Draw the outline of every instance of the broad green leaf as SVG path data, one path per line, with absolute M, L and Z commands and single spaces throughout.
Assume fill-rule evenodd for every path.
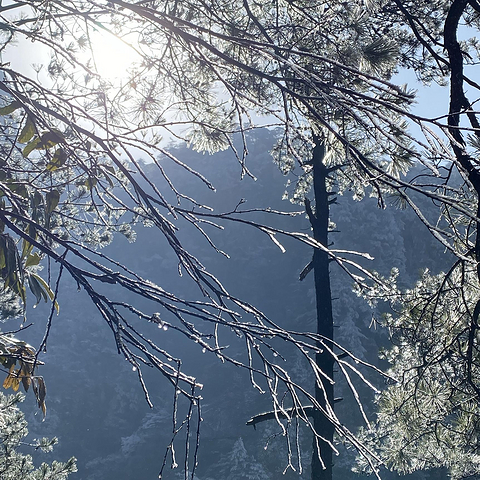
M 25 305 L 26 303 L 26 289 L 22 282 L 19 280 L 18 275 L 15 273 L 11 276 L 12 280 L 11 285 L 11 289 L 16 293 L 17 293 L 20 298 Z
M 5 225 L 6 224 L 2 221 L 4 220 L 0 220 L 0 235 L 4 233 Z M 0 210 L 5 210 L 5 201 L 4 199 L 0 199 Z M 1 266 L 0 268 L 2 268 Z
M 47 295 L 44 290 L 35 276 L 31 274 L 31 275 L 28 276 L 29 286 L 31 291 L 36 298 L 36 306 L 43 299 L 46 303 L 47 301 Z
M 28 257 L 31 252 L 33 248 L 33 244 L 26 238 L 23 239 L 22 253 L 21 258 L 24 259 Z M 36 228 L 31 224 L 29 224 L 25 230 L 25 232 L 29 237 L 30 239 L 34 239 L 34 241 L 37 237 Z M 32 217 L 36 220 L 37 214 Z
M 25 267 L 35 266 L 39 264 L 41 260 L 41 256 L 36 252 L 35 253 L 28 256 L 26 261 L 25 263 Z
M 44 290 L 48 295 L 51 301 L 54 301 L 55 296 L 49 285 L 38 275 L 34 273 L 30 273 L 30 276 L 33 277 L 40 283 Z M 59 306 L 57 301 L 55 301 L 55 307 L 57 311 L 58 314 L 59 312 Z
M 25 259 L 31 252 L 33 248 L 33 246 L 28 240 L 24 239 L 23 238 L 22 252 L 22 256 L 21 254 L 22 259 Z
M 28 191 L 25 185 L 26 184 L 15 182 L 8 182 L 6 183 L 10 190 L 23 197 L 23 198 L 27 198 L 28 196 Z
M 66 153 L 62 148 L 58 148 L 55 153 L 51 161 L 46 166 L 47 170 L 52 172 L 56 170 L 60 167 L 63 166 L 67 159 L 68 158 Z
M 43 203 L 43 197 L 41 193 L 37 190 L 34 193 L 33 197 L 32 204 L 33 207 L 37 207 Z
M 41 141 L 40 138 L 36 137 L 28 143 L 23 150 L 22 153 L 24 157 L 28 157 L 30 153 L 41 145 Z
M 33 122 L 30 117 L 28 117 L 26 123 L 21 132 L 17 140 L 21 143 L 25 143 L 29 142 L 36 132 L 35 124 Z
M 46 214 L 49 215 L 54 211 L 58 204 L 60 199 L 60 192 L 57 190 L 52 190 L 46 193 Z
M 111 167 L 107 166 L 102 166 L 102 170 L 104 178 L 106 179 L 111 187 L 114 188 L 114 184 L 108 173 L 105 170 L 111 171 L 110 170 Z
M 10 235 L 6 234 L 7 235 L 3 235 L 4 245 L 5 267 L 6 273 L 5 271 L 5 276 L 9 276 L 13 274 L 16 274 L 19 266 L 18 263 L 18 253 L 16 247 L 15 242 Z
M 22 153 L 24 157 L 28 157 L 31 152 L 36 149 L 40 150 L 44 149 L 45 150 L 51 148 L 57 144 L 65 141 L 65 138 L 62 133 L 56 130 L 52 130 L 41 135 L 41 137 L 35 136 L 24 148 Z
M 7 115 L 22 107 L 22 105 L 21 103 L 17 101 L 14 101 L 8 105 L 5 106 L 0 108 L 0 115 Z
M 41 140 L 42 146 L 41 148 L 46 149 L 50 148 L 58 144 L 58 143 L 62 143 L 65 142 L 65 138 L 62 133 L 57 130 L 52 130 L 45 133 L 41 136 Z
M 6 266 L 5 247 L 6 246 L 2 243 L 0 246 L 0 270 L 4 269 Z
M 112 174 L 115 175 L 116 171 L 114 167 L 110 165 L 102 165 L 102 169 L 103 168 Z

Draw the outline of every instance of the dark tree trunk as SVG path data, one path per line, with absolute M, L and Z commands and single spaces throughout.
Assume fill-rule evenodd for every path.
M 320 138 L 316 137 L 316 143 L 313 153 L 313 178 L 315 209 L 314 215 L 310 211 L 310 219 L 312 226 L 314 238 L 327 248 L 328 245 L 329 201 L 329 193 L 327 189 L 327 179 L 328 171 L 323 162 L 325 154 L 325 144 Z M 314 278 L 316 297 L 317 325 L 317 333 L 328 339 L 333 339 L 333 324 L 332 301 L 329 270 L 329 258 L 325 251 L 315 249 L 313 257 Z M 320 451 L 325 468 L 321 464 L 317 454 L 316 443 L 314 439 L 314 450 L 312 460 L 312 480 L 331 480 L 333 463 L 331 447 L 324 441 L 319 441 Z M 315 391 L 316 399 L 323 409 L 328 404 L 333 408 L 334 396 L 333 385 L 326 379 L 322 377 L 322 385 L 316 385 Z M 333 441 L 334 428 L 330 421 L 321 413 L 317 411 L 314 416 L 314 423 L 315 431 L 325 439 L 331 442 Z M 326 351 L 316 354 L 316 362 L 318 366 L 325 375 L 333 380 L 333 370 L 334 364 L 332 356 Z

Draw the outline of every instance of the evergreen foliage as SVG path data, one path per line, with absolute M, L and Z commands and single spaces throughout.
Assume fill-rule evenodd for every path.
M 69 474 L 76 472 L 76 460 L 72 457 L 65 463 L 54 461 L 50 464 L 44 463 L 35 469 L 31 455 L 22 453 L 25 448 L 40 449 L 45 452 L 50 452 L 57 441 L 56 438 L 51 439 L 43 438 L 32 443 L 25 443 L 25 438 L 28 434 L 27 425 L 23 414 L 18 407 L 18 403 L 23 401 L 23 395 L 19 393 L 6 396 L 0 392 L 0 477 L 4 480 L 66 480 Z
M 218 468 L 218 478 L 223 478 L 226 480 L 267 480 L 270 478 L 268 474 L 259 463 L 254 460 L 248 453 L 246 449 L 242 438 L 238 438 L 235 442 L 232 449 L 224 459 L 215 466 Z
M 330 475 L 333 432 L 360 451 L 375 474 L 380 459 L 346 427 L 333 408 L 333 367 L 339 368 L 366 424 L 368 420 L 352 376 L 364 382 L 364 374 L 356 367 L 365 351 L 351 352 L 334 342 L 329 266 L 332 260 L 354 280 L 358 292 L 374 304 L 379 297 L 399 298 L 395 270 L 385 276 L 370 272 L 362 262 L 370 255 L 329 247 L 330 207 L 336 193 L 351 191 L 356 200 L 372 194 L 384 208 L 390 196 L 411 207 L 429 231 L 459 261 L 419 316 L 404 312 L 386 321 L 409 347 L 391 356 L 403 373 L 403 351 L 409 371 L 419 342 L 436 337 L 428 328 L 441 330 L 451 312 L 437 313 L 452 290 L 461 300 L 453 320 L 460 329 L 435 357 L 448 373 L 451 347 L 458 359 L 458 389 L 469 398 L 468 411 L 475 411 L 479 395 L 475 374 L 480 305 L 477 288 L 480 258 L 478 140 L 480 129 L 474 103 L 467 98 L 466 88 L 479 89 L 463 65 L 478 63 L 478 42 L 458 40 L 460 22 L 478 31 L 480 4 L 475 0 L 320 2 L 280 0 L 269 3 L 238 1 L 107 1 L 26 2 L 22 0 L 0 5 L 1 53 L 8 54 L 17 38 L 41 44 L 51 58 L 32 73 L 7 62 L 0 65 L 3 97 L 0 109 L 0 277 L 11 314 L 18 298 L 24 314 L 29 290 L 36 305 L 44 300 L 51 306 L 38 352 L 46 350 L 55 313 L 59 311 L 61 277 L 67 275 L 84 290 L 112 333 L 116 349 L 129 363 L 151 405 L 143 371 L 153 366 L 173 387 L 173 434 L 161 467 L 178 466 L 175 450 L 180 434 L 185 448 L 184 476 L 193 475 L 197 463 L 202 384 L 182 367 L 181 357 L 150 339 L 151 328 L 169 330 L 221 360 L 250 372 L 252 386 L 268 393 L 289 453 L 298 441 L 294 426 L 301 421 L 314 436 L 312 475 Z M 313 260 L 301 274 L 303 279 L 312 267 L 316 278 L 317 324 L 325 326 L 311 333 L 285 327 L 233 293 L 185 245 L 192 231 L 222 256 L 210 233 L 229 224 L 246 224 L 284 250 L 280 237 L 294 240 L 313 249 Z M 175 136 L 202 153 L 231 148 L 241 166 L 241 175 L 251 175 L 246 160 L 252 113 L 269 117 L 281 133 L 272 155 L 291 182 L 285 196 L 304 206 L 313 233 L 279 228 L 268 219 L 295 216 L 293 211 L 243 208 L 244 200 L 216 211 L 183 191 L 168 175 L 166 164 L 178 165 L 211 190 L 215 188 L 207 176 L 162 147 L 161 133 Z M 134 241 L 136 225 L 154 226 L 164 247 L 174 251 L 177 270 L 197 287 L 197 295 L 185 296 L 164 280 L 155 283 L 99 249 L 119 234 Z M 409 112 L 415 94 L 390 82 L 393 74 L 401 67 L 412 68 L 422 81 L 450 82 L 449 108 L 438 118 L 421 117 Z M 97 73 L 92 35 L 98 29 L 131 45 L 140 59 L 124 80 L 109 82 Z M 35 386 L 37 354 L 24 348 L 1 353 L 9 368 L 5 385 L 17 389 L 20 379 Z M 314 380 L 308 389 L 283 364 L 283 349 L 303 357 Z M 403 446 L 389 441 L 396 451 L 387 456 L 392 467 L 407 471 L 418 467 L 400 462 Z M 420 206 L 419 194 L 438 204 L 440 214 L 429 217 Z M 413 378 L 415 402 L 425 408 L 440 401 L 418 395 L 421 379 Z M 245 346 L 240 360 L 227 349 L 232 332 Z M 407 119 L 419 127 L 426 141 L 413 137 L 407 130 Z M 419 177 L 404 177 L 415 161 L 426 168 Z M 469 419 L 459 441 L 463 452 L 471 431 Z M 45 412 L 44 388 L 37 384 L 37 402 Z M 288 468 L 301 468 L 300 459 L 287 456 Z M 163 177 L 162 186 L 151 180 L 151 167 Z M 396 379 L 409 392 L 408 374 Z M 234 132 L 242 134 L 240 148 L 231 140 Z M 445 416 L 455 416 L 456 402 Z M 400 398 L 400 405 L 409 407 L 408 399 Z M 460 467 L 456 476 L 472 471 Z M 40 261 L 49 266 L 40 274 Z M 126 291 L 136 297 L 125 302 Z M 352 322 L 343 333 L 356 330 Z M 137 158 L 140 151 L 150 166 Z
M 378 418 L 375 428 L 365 433 L 365 437 L 377 451 L 381 452 L 382 461 L 391 468 L 404 474 L 423 469 L 448 468 L 451 478 L 456 480 L 475 476 L 479 470 L 480 462 L 477 450 L 479 429 L 478 422 L 478 353 L 474 329 L 471 324 L 471 317 L 476 308 L 479 292 L 477 271 L 469 265 L 458 262 L 446 273 L 432 275 L 426 270 L 413 289 L 406 291 L 402 296 L 400 311 L 394 315 L 385 315 L 383 323 L 391 330 L 394 346 L 384 351 L 384 357 L 391 366 L 389 372 L 391 383 L 377 398 Z

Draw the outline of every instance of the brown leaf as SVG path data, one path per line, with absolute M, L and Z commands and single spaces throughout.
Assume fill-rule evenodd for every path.
M 45 383 L 43 379 L 43 377 L 37 377 L 39 387 L 38 388 L 38 404 L 40 408 L 42 403 L 43 405 L 45 400 L 46 394 L 46 388 Z
M 38 403 L 38 392 L 37 379 L 36 377 L 32 377 L 32 385 L 35 397 L 36 397 Z
M 23 387 L 24 387 L 25 392 L 28 392 L 31 382 L 31 378 L 28 376 L 23 376 L 21 379 Z
M 20 383 L 20 378 L 18 377 L 13 377 L 12 380 L 12 389 L 16 392 L 18 391 Z
M 11 387 L 12 386 L 12 382 L 14 377 L 13 376 L 9 374 L 5 379 L 3 383 L 3 388 L 7 389 Z

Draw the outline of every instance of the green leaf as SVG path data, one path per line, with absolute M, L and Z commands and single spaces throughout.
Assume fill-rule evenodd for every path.
M 24 239 L 23 238 L 22 253 L 22 259 L 26 258 L 31 252 L 33 248 L 33 246 L 28 240 Z
M 30 254 L 33 248 L 33 244 L 26 238 L 24 238 L 23 241 L 22 250 L 22 254 L 21 256 L 22 260 L 28 257 Z M 35 226 L 31 224 L 29 224 L 25 230 L 25 232 L 28 236 L 29 238 L 34 240 L 37 238 L 37 234 Z
M 29 154 L 34 150 L 41 147 L 38 146 L 42 144 L 40 138 L 36 137 L 28 143 L 23 150 L 22 153 L 24 157 L 28 157 Z
M 28 156 L 34 149 L 41 150 L 46 150 L 60 143 L 65 143 L 65 138 L 61 132 L 57 130 L 52 130 L 43 134 L 39 137 L 35 136 L 26 146 L 22 152 L 24 157 L 28 157 Z
M 25 143 L 29 142 L 36 132 L 35 124 L 33 122 L 30 117 L 28 117 L 26 123 L 21 132 L 17 140 L 21 143 Z
M 30 254 L 27 258 L 26 262 L 25 263 L 25 267 L 35 266 L 39 264 L 41 260 L 41 256 L 37 253 L 39 252 L 35 252 L 34 254 Z
M 52 147 L 58 144 L 59 143 L 63 143 L 65 142 L 65 138 L 61 132 L 57 130 L 52 130 L 43 134 L 41 137 L 42 148 L 47 149 Z
M 116 171 L 114 167 L 110 165 L 102 165 L 102 169 L 103 168 L 109 172 L 114 175 L 116 174 Z
M 43 203 L 43 197 L 41 193 L 37 190 L 34 193 L 32 201 L 32 205 L 34 208 L 37 207 Z
M 110 171 L 111 173 L 112 169 L 114 174 L 115 173 L 113 169 L 109 166 L 107 165 L 102 165 L 101 168 L 104 178 L 107 180 L 110 186 L 110 187 L 114 188 L 114 184 L 112 180 L 106 170 Z
M 10 237 L 11 236 L 7 234 L 3 236 L 4 243 L 2 242 L 4 246 L 5 266 L 5 274 L 4 278 L 13 274 L 17 273 L 19 265 L 18 264 L 18 253 L 16 248 L 15 241 Z
M 26 184 L 15 182 L 7 181 L 6 183 L 10 190 L 23 197 L 23 198 L 27 198 L 28 196 L 28 191 L 25 185 Z
M 60 199 L 60 192 L 57 190 L 52 190 L 46 193 L 46 214 L 49 215 L 54 211 L 58 204 Z
M 46 303 L 47 301 L 47 294 L 44 290 L 35 276 L 35 275 L 32 274 L 28 276 L 28 278 L 29 286 L 31 291 L 36 298 L 36 306 L 43 299 Z
M 52 172 L 56 170 L 60 167 L 63 166 L 67 159 L 68 158 L 66 153 L 62 148 L 58 148 L 55 153 L 52 159 L 47 165 L 46 167 L 48 171 Z
M 17 272 L 13 272 L 5 278 L 4 283 L 4 289 L 8 288 L 18 295 L 24 304 L 26 304 L 26 290 L 23 284 L 23 279 L 20 279 Z
M 7 115 L 12 113 L 16 110 L 22 107 L 22 105 L 21 103 L 17 101 L 14 101 L 8 105 L 5 106 L 0 108 L 0 115 Z
M 38 275 L 34 273 L 30 273 L 30 277 L 33 277 L 40 283 L 44 290 L 48 295 L 51 301 L 54 301 L 55 296 L 49 285 Z M 55 302 L 55 307 L 57 311 L 58 314 L 59 312 L 59 306 L 56 300 Z
M 26 289 L 23 283 L 19 280 L 18 280 L 14 283 L 13 287 L 14 291 L 19 295 L 24 305 L 26 304 Z
M 84 184 L 88 189 L 90 192 L 97 184 L 97 179 L 94 177 L 89 177 L 85 180 Z
M 0 245 L 0 270 L 3 270 L 6 266 L 5 247 L 2 241 L 2 245 Z

